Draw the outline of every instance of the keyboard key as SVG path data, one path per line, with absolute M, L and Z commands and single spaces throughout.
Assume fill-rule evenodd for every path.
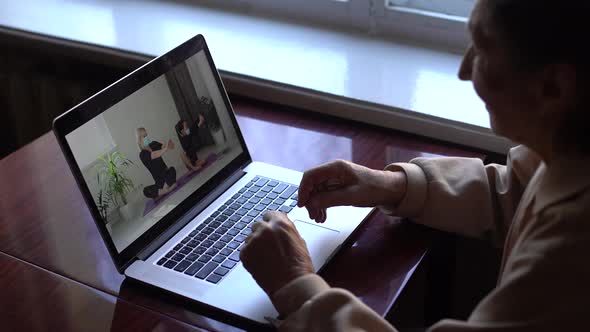
M 247 236 L 252 233 L 252 230 L 249 228 L 247 228 L 243 230 L 239 233 L 245 236 Z
M 222 267 L 218 267 L 214 272 L 214 273 L 219 275 L 221 276 L 225 276 L 229 271 L 229 269 Z
M 260 205 L 256 205 L 252 211 L 262 211 L 267 207 L 264 205 L 259 204 Z
M 285 199 L 281 198 L 278 199 L 273 202 L 279 205 L 283 205 L 286 201 Z
M 218 249 L 212 248 L 211 248 L 204 254 L 208 255 L 213 256 L 217 255 L 218 251 L 219 253 Z
M 225 211 L 224 214 L 219 215 L 215 220 L 222 223 L 223 222 L 224 222 L 229 218 L 229 214 L 225 214 Z
M 224 246 L 225 248 L 225 243 L 223 242 L 230 242 L 228 241 L 221 242 L 222 240 L 221 238 L 220 241 L 216 242 L 213 246 L 213 248 L 215 248 L 219 250 L 223 248 Z
M 236 202 L 240 204 L 243 204 L 247 202 L 247 198 L 241 197 L 237 199 Z
M 241 208 L 241 205 L 236 203 L 235 203 L 230 206 L 230 207 L 235 210 L 237 210 Z
M 225 256 L 229 256 L 232 252 L 232 250 L 228 248 L 225 248 L 220 251 L 221 256 L 222 255 Z
M 271 199 L 267 198 L 263 199 L 260 203 L 260 204 L 267 205 L 271 203 L 272 201 Z
M 233 237 L 234 236 L 227 235 L 225 235 L 223 236 L 218 240 L 226 243 L 227 243 L 231 241 Z
M 278 181 L 272 180 L 266 185 L 273 187 L 277 186 L 279 183 Z
M 202 232 L 201 230 L 201 234 L 209 235 L 214 232 L 214 228 L 210 227 L 205 227 L 205 228 Z
M 291 207 L 295 207 L 297 205 L 297 201 L 295 200 L 294 200 L 288 205 Z
M 232 222 L 236 222 L 240 219 L 241 215 L 235 214 L 231 216 L 230 216 L 228 221 Z
M 246 236 L 242 235 L 238 235 L 233 239 L 236 241 L 241 243 L 242 242 L 245 240 Z
M 260 178 L 260 176 L 255 176 L 251 181 L 252 183 L 256 183 Z
M 260 188 L 255 186 L 250 188 L 249 188 L 248 192 L 253 193 L 251 194 L 255 194 Z
M 196 240 L 192 240 L 190 241 L 185 245 L 188 247 L 193 248 L 197 247 L 200 243 L 200 241 Z
M 195 275 L 197 278 L 204 279 L 214 270 L 219 266 L 219 264 L 214 262 L 209 262 Z
M 230 260 L 237 262 L 240 260 L 239 257 L 240 252 L 239 251 L 235 251 L 227 258 Z
M 183 261 L 179 263 L 179 264 L 175 266 L 174 270 L 179 272 L 183 272 L 186 269 L 191 265 L 191 262 L 187 260 L 183 260 Z
M 256 197 L 251 198 L 248 202 L 254 204 L 255 204 L 259 203 L 261 199 Z
M 215 230 L 215 234 L 217 234 L 221 236 L 222 235 L 226 233 L 229 229 L 230 228 L 224 227 L 222 226 Z
M 241 251 L 246 245 L 246 243 L 242 243 L 240 246 L 240 247 L 237 248 L 237 251 Z
M 194 253 L 198 255 L 200 255 L 207 251 L 209 249 L 206 247 L 200 246 L 193 250 L 193 254 Z
M 212 257 L 208 255 L 201 255 L 203 256 L 199 257 L 198 261 L 204 263 L 206 263 L 210 261 Z
M 229 228 L 233 227 L 234 224 L 235 226 L 236 221 L 229 221 L 225 222 L 222 226 L 222 227 L 226 228 L 230 229 Z
M 292 210 L 292 207 L 283 205 L 283 206 L 280 207 L 279 211 L 283 212 L 288 213 Z
M 248 213 L 248 210 L 243 208 L 239 209 L 236 213 L 236 215 L 243 216 L 247 213 Z
M 221 266 L 226 268 L 231 269 L 236 265 L 236 262 L 229 260 L 227 260 L 223 262 Z
M 275 193 L 271 192 L 272 193 L 269 193 L 266 197 L 273 200 L 277 198 L 279 196 Z
M 178 262 L 182 261 L 185 257 L 185 255 L 180 253 L 178 253 L 174 255 L 171 259 L 177 262 Z
M 220 234 L 214 233 L 215 234 L 211 234 L 206 241 L 208 241 L 209 240 L 214 242 L 218 240 L 221 236 Z M 208 248 L 210 245 L 207 245 Z M 213 243 L 210 244 L 212 245 Z
M 283 183 L 280 184 L 276 187 L 273 189 L 273 192 L 278 194 L 282 193 L 286 188 L 287 190 L 288 185 L 287 185 Z
M 174 248 L 175 252 L 176 251 L 180 250 L 183 246 L 182 244 L 177 244 Z
M 204 266 L 204 263 L 198 262 L 194 262 L 190 267 L 186 269 L 184 273 L 188 275 L 192 276 L 200 269 Z
M 259 212 L 260 211 L 255 210 L 251 210 L 248 214 L 248 216 L 253 217 L 253 218 L 257 216 Z
M 254 194 L 249 191 L 247 193 L 246 191 L 243 195 L 243 197 L 248 198 L 250 198 L 254 196 Z
M 172 260 L 168 260 L 164 265 L 164 267 L 171 269 L 172 268 L 178 263 Z
M 266 193 L 270 192 L 273 188 L 270 186 L 266 186 L 260 189 L 261 191 Z
M 254 206 L 254 204 L 252 203 L 245 203 L 243 206 L 244 209 L 249 210 L 253 208 Z
M 235 194 L 231 197 L 234 199 L 235 199 L 239 198 L 241 193 L 245 192 L 246 189 L 243 188 L 239 190 L 238 193 Z
M 239 246 L 239 242 L 231 241 L 233 242 L 230 242 L 227 246 L 228 248 L 235 249 Z
M 291 198 L 289 197 L 298 190 L 298 187 L 294 186 L 290 186 L 278 197 L 285 199 Z
M 237 223 L 234 227 L 236 229 L 240 230 L 244 229 L 247 225 L 247 223 L 241 222 Z
M 261 192 L 256 193 L 255 196 L 255 197 L 260 198 L 264 198 L 266 195 L 266 193 L 261 191 Z
M 244 216 L 241 220 L 241 222 L 247 223 L 251 222 L 254 218 L 249 216 Z
M 270 204 L 268 207 L 269 210 L 276 211 L 280 206 L 281 205 L 275 204 Z
M 207 237 L 208 236 L 202 233 L 200 233 L 194 238 L 201 241 L 206 239 Z
M 213 241 L 208 239 L 202 242 L 202 246 L 206 247 L 208 248 L 212 246 L 215 241 Z
M 213 257 L 212 261 L 216 262 L 217 263 L 221 263 L 225 260 L 225 256 L 219 254 L 214 257 Z
M 193 237 L 198 233 L 197 230 L 194 230 L 190 232 L 189 235 L 189 236 Z
M 253 182 L 249 182 L 244 186 L 248 188 L 250 187 L 255 183 Z
M 173 256 L 176 252 L 173 250 L 169 251 L 165 256 L 167 258 L 169 258 Z
M 194 262 L 199 256 L 199 254 L 194 253 L 190 253 L 192 254 L 187 255 L 185 259 L 186 260 L 191 261 L 189 262 Z
M 213 274 L 206 279 L 206 280 L 211 283 L 216 284 L 222 279 L 221 276 L 220 276 L 216 274 Z
M 214 229 L 215 229 L 221 225 L 221 222 L 217 221 L 214 221 L 210 223 L 209 226 L 210 227 Z
M 227 233 L 227 235 L 229 235 L 233 237 L 234 236 L 238 234 L 239 234 L 240 230 L 236 229 L 237 228 L 234 228 L 230 229 Z
M 184 244 L 188 243 L 191 239 L 191 237 L 186 237 L 180 242 L 183 244 Z
M 262 187 L 268 183 L 269 181 L 270 180 L 263 178 L 261 178 L 254 184 L 258 187 Z
M 165 263 L 167 260 L 167 258 L 166 257 L 162 257 L 161 259 L 157 261 L 157 265 L 161 265 Z
M 190 247 L 184 247 L 178 252 L 181 254 L 185 255 L 189 254 L 192 250 L 192 248 Z
M 292 199 L 297 201 L 298 199 L 298 193 L 296 193 L 290 197 L 292 198 Z

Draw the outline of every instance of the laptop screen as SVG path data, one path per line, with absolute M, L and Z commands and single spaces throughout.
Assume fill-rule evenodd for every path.
M 116 249 L 120 253 L 243 152 L 239 137 L 232 122 L 232 116 L 227 108 L 204 51 L 201 50 L 121 100 L 97 116 L 66 135 L 67 142 Z

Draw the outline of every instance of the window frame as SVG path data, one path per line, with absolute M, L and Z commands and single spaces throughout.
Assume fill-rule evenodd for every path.
M 365 33 L 374 36 L 399 39 L 410 42 L 444 49 L 453 52 L 462 52 L 471 43 L 467 28 L 467 18 L 400 6 L 390 6 L 386 5 L 387 0 L 235 0 L 199 0 L 199 4 L 242 12 L 246 14 L 250 14 L 284 18 L 297 23 L 312 23 L 338 27 Z

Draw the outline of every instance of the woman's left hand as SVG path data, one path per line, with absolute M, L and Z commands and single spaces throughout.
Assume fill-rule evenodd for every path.
M 246 240 L 246 245 L 239 254 L 244 266 L 252 275 L 261 288 L 270 296 L 291 281 L 301 276 L 314 272 L 314 268 L 305 242 L 301 237 L 291 220 L 283 212 L 271 211 L 264 215 L 263 220 L 256 223 L 252 226 L 252 232 Z

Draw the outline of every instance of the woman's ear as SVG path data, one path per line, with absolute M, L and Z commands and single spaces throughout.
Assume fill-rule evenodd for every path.
M 543 69 L 541 76 L 540 96 L 543 104 L 543 115 L 552 117 L 565 111 L 569 111 L 575 103 L 577 86 L 577 80 L 575 66 L 568 64 L 552 64 Z

